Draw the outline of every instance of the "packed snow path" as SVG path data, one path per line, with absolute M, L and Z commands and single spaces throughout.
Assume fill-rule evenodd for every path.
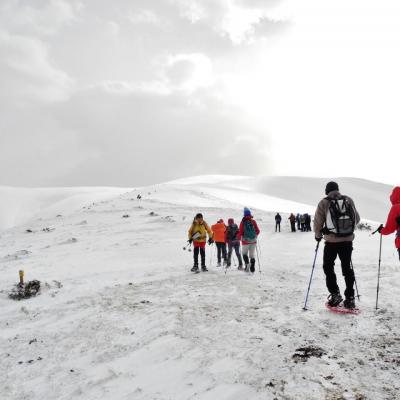
M 213 262 L 208 273 L 191 274 L 192 254 L 183 250 L 187 230 L 195 213 L 200 210 L 211 225 L 220 217 L 240 219 L 241 207 L 209 195 L 162 187 L 155 192 L 145 192 L 141 201 L 136 199 L 137 192 L 128 193 L 114 200 L 100 202 L 67 215 L 39 220 L 29 225 L 6 231 L 0 239 L 0 272 L 2 277 L 0 303 L 0 399 L 103 399 L 174 399 L 397 399 L 400 386 L 397 373 L 400 363 L 398 264 L 390 239 L 384 242 L 380 303 L 382 308 L 374 312 L 379 238 L 358 231 L 353 262 L 361 295 L 362 314 L 358 316 L 331 314 L 324 306 L 326 294 L 320 253 L 310 296 L 309 311 L 302 310 L 315 247 L 312 233 L 290 233 L 287 225 L 283 223 L 281 235 L 273 232 L 273 212 L 252 210 L 260 225 L 261 274 L 248 275 L 233 268 L 226 273 Z M 39 279 L 44 287 L 42 294 L 30 300 L 15 302 L 7 298 L 8 291 L 17 280 L 19 269 L 25 269 L 27 279 Z M 182 198 L 197 197 L 201 209 L 182 204 Z M 337 266 L 338 282 L 343 289 L 343 279 Z M 207 246 L 207 265 L 210 259 L 210 247 Z

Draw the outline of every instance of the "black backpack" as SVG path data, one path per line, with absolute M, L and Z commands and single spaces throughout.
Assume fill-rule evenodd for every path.
M 353 234 L 355 229 L 355 213 L 354 209 L 346 196 L 342 196 L 336 199 L 326 198 L 329 202 L 329 206 L 326 221 L 326 230 L 328 234 L 333 234 L 337 237 L 343 237 L 348 236 Z
M 230 241 L 237 240 L 237 234 L 239 230 L 237 224 L 232 224 L 234 225 L 228 225 L 227 230 L 227 240 Z

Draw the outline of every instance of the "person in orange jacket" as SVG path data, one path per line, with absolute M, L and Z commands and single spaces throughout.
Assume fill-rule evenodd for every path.
M 378 229 L 378 232 L 383 235 L 388 235 L 396 232 L 395 245 L 398 251 L 399 255 L 399 261 L 400 259 L 400 187 L 398 186 L 393 189 L 390 199 L 392 206 L 387 218 L 387 221 L 384 227 L 382 224 Z
M 213 232 L 213 238 L 217 248 L 217 259 L 218 263 L 217 266 L 220 267 L 222 258 L 225 266 L 227 262 L 226 235 L 226 226 L 223 220 L 224 219 L 219 219 L 217 223 L 213 225 L 212 225 L 211 229 Z

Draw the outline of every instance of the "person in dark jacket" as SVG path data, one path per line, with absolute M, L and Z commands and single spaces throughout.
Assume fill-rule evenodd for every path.
M 228 218 L 228 226 L 226 232 L 226 239 L 228 246 L 227 267 L 231 267 L 231 259 L 233 250 L 235 250 L 236 255 L 238 260 L 238 270 L 243 270 L 243 265 L 242 258 L 240 252 L 240 241 L 238 237 L 239 229 L 233 218 Z
M 279 229 L 279 232 L 281 232 L 281 228 L 280 227 L 282 218 L 280 214 L 278 212 L 275 216 L 275 231 L 276 233 Z
M 392 206 L 388 215 L 387 220 L 385 226 L 381 225 L 378 229 L 379 233 L 383 235 L 389 235 L 396 232 L 395 245 L 399 254 L 399 260 L 400 258 L 400 187 L 395 187 L 392 192 L 390 199 Z
M 311 227 L 311 216 L 307 213 L 303 215 L 305 215 L 305 230 L 306 232 L 310 232 L 312 230 Z
M 301 227 L 300 226 L 300 215 L 298 212 L 295 218 L 297 224 L 297 228 L 299 231 Z
M 289 219 L 291 226 L 291 232 L 296 232 L 296 218 L 294 214 L 292 213 L 291 213 L 288 219 Z
M 360 218 L 353 201 L 350 197 L 341 195 L 338 184 L 332 181 L 327 184 L 325 191 L 326 197 L 319 202 L 314 219 L 314 225 L 315 239 L 319 242 L 324 237 L 325 243 L 323 261 L 323 267 L 326 278 L 326 284 L 330 294 L 328 302 L 330 306 L 337 306 L 343 301 L 337 282 L 335 271 L 334 272 L 335 259 L 339 256 L 341 263 L 342 271 L 346 285 L 344 307 L 351 309 L 355 307 L 354 292 L 354 272 L 351 266 L 351 260 L 353 248 L 354 232 L 354 227 L 359 223 Z M 338 225 L 332 212 L 332 205 L 337 205 L 342 210 L 346 209 L 351 217 L 346 219 L 346 225 Z

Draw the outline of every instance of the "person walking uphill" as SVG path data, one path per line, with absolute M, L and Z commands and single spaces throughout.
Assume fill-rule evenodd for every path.
M 278 212 L 275 216 L 275 224 L 276 222 L 275 228 L 275 232 L 279 231 L 278 230 L 278 228 L 280 233 L 281 231 L 280 226 L 282 218 L 280 214 Z
M 194 248 L 194 264 L 191 270 L 193 272 L 199 272 L 198 261 L 199 253 L 201 257 L 201 265 L 202 271 L 207 271 L 205 260 L 205 248 L 207 237 L 209 237 L 208 243 L 211 244 L 213 243 L 213 234 L 208 224 L 204 221 L 202 213 L 198 213 L 195 217 L 193 222 L 190 228 L 188 234 L 190 244 L 193 242 Z
M 225 265 L 227 260 L 226 239 L 226 226 L 223 220 L 221 218 L 216 224 L 212 225 L 211 229 L 213 233 L 213 237 L 215 244 L 216 242 L 217 250 L 217 258 L 218 262 L 217 266 L 220 267 L 221 265 L 221 259 L 223 259 Z
M 255 255 L 257 242 L 257 238 L 260 232 L 260 231 L 256 222 L 251 214 L 251 212 L 248 208 L 244 208 L 244 216 L 240 224 L 239 232 L 238 237 L 242 242 L 242 249 L 243 259 L 245 263 L 245 271 L 248 272 L 249 270 L 249 263 L 250 265 L 250 272 L 255 273 Z
M 227 267 L 231 267 L 231 260 L 233 249 L 235 250 L 236 255 L 238 259 L 238 270 L 243 270 L 243 265 L 242 258 L 240 252 L 240 241 L 238 238 L 239 229 L 233 218 L 228 218 L 228 225 L 226 233 L 226 237 L 228 245 Z
M 329 292 L 328 303 L 331 306 L 338 306 L 343 300 L 338 286 L 334 268 L 336 257 L 339 256 L 341 263 L 342 271 L 346 285 L 344 307 L 351 309 L 355 308 L 354 293 L 354 272 L 351 266 L 351 259 L 352 255 L 355 226 L 359 223 L 360 218 L 353 201 L 350 197 L 341 195 L 337 182 L 329 182 L 326 186 L 325 192 L 326 196 L 319 202 L 314 219 L 314 225 L 315 239 L 319 242 L 324 236 L 325 244 L 323 259 L 323 267 L 326 278 L 326 284 Z
M 378 232 L 383 235 L 389 235 L 396 231 L 395 245 L 398 251 L 399 255 L 399 261 L 400 259 L 400 187 L 395 187 L 392 192 L 390 199 L 392 206 L 387 218 L 387 221 L 384 227 L 382 224 L 378 229 Z

